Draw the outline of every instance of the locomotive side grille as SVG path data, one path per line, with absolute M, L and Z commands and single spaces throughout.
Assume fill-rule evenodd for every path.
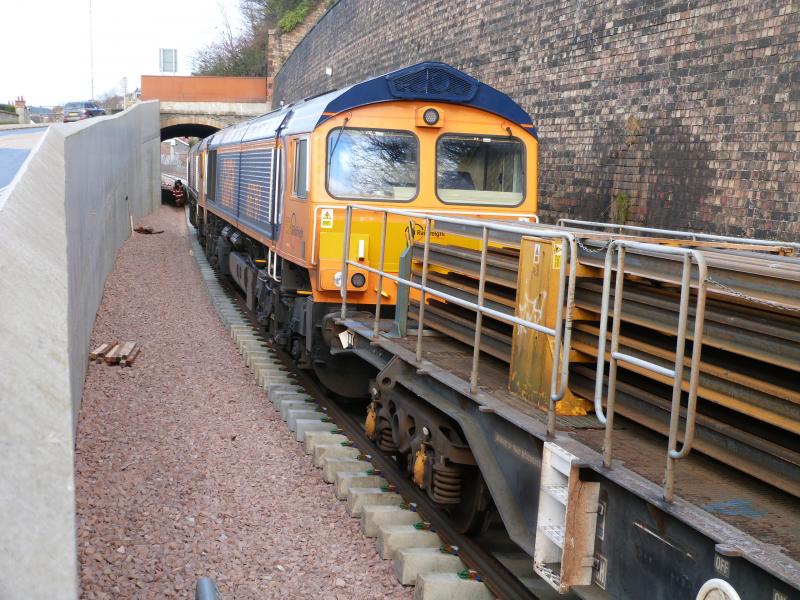
M 470 101 L 476 93 L 478 88 L 476 84 L 460 75 L 454 70 L 449 70 L 438 67 L 428 67 L 417 71 L 402 74 L 388 79 L 390 90 L 393 95 L 399 98 L 414 99 L 423 99 L 453 101 Z
M 236 205 L 238 194 L 238 184 L 239 154 L 237 153 L 218 155 L 218 166 L 217 181 L 215 199 L 226 209 L 236 215 Z
M 239 217 L 255 225 L 266 226 L 270 224 L 271 216 L 271 206 L 270 202 L 272 181 L 272 149 L 267 149 L 245 151 L 241 155 L 241 168 L 239 192 Z

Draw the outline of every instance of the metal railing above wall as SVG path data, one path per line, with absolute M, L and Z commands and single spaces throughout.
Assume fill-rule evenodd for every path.
M 433 296 L 470 310 L 476 313 L 473 353 L 470 375 L 470 394 L 477 394 L 482 319 L 485 315 L 501 321 L 553 337 L 553 360 L 547 422 L 548 436 L 555 434 L 555 405 L 563 397 L 568 386 L 569 366 L 577 261 L 577 246 L 575 236 L 569 232 L 539 228 L 527 228 L 519 222 L 509 225 L 498 222 L 362 205 L 348 205 L 346 215 L 342 263 L 341 318 L 345 320 L 347 313 L 347 295 L 348 267 L 353 266 L 378 276 L 378 281 L 372 337 L 376 338 L 381 334 L 379 329 L 384 278 L 420 291 L 416 348 L 416 364 L 421 370 L 423 362 L 423 346 L 426 297 Z M 490 230 L 560 241 L 563 254 L 559 269 L 559 287 L 555 323 L 552 328 L 541 324 L 497 311 L 484 305 L 484 295 Z M 449 223 L 477 228 L 482 232 L 482 244 L 477 302 L 471 302 L 454 296 L 429 285 L 428 276 L 432 225 L 437 222 Z M 424 222 L 425 227 L 420 283 L 385 272 L 386 234 L 389 214 Z M 382 214 L 382 222 L 379 263 L 378 268 L 367 266 L 362 262 L 349 260 L 352 218 L 354 210 Z
M 795 253 L 800 252 L 800 243 L 775 240 L 737 237 L 667 229 L 658 229 L 649 227 L 612 223 L 608 223 L 562 218 L 557 221 L 557 226 L 562 227 L 593 228 L 603 230 L 604 232 L 641 237 L 642 235 L 671 237 L 689 241 L 702 242 L 714 242 L 722 244 L 734 244 L 740 248 L 745 245 L 770 247 L 768 249 L 783 248 L 792 249 Z

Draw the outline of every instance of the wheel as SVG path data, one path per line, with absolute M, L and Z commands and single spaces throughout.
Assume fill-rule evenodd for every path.
M 462 481 L 462 495 L 460 503 L 449 508 L 454 525 L 459 532 L 465 534 L 477 534 L 485 531 L 494 508 L 488 489 L 482 476 L 477 468 L 471 468 L 464 473 Z

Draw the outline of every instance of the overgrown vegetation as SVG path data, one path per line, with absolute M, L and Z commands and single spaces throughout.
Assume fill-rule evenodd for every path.
M 625 224 L 630 216 L 630 203 L 628 195 L 624 192 L 619 192 L 613 196 L 609 212 L 610 222 L 620 224 Z
M 13 105 L 8 104 L 0 103 L 0 111 L 8 112 L 12 113 L 16 113 L 16 107 Z
M 267 31 L 276 27 L 285 32 L 291 31 L 303 22 L 315 4 L 316 0 L 240 0 L 240 7 L 243 23 L 242 33 L 234 34 L 227 14 L 222 14 L 222 32 L 219 39 L 202 49 L 192 60 L 194 73 L 200 75 L 265 76 L 266 69 Z
M 293 30 L 303 22 L 313 7 L 314 3 L 312 0 L 301 0 L 296 7 L 286 12 L 278 21 L 278 25 L 283 32 L 287 33 Z
M 626 136 L 625 143 L 628 148 L 636 144 L 637 136 L 641 135 L 642 129 L 643 127 L 641 121 L 636 117 L 631 115 L 626 120 L 625 124 Z

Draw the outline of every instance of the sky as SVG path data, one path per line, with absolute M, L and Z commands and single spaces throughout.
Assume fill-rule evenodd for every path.
M 0 104 L 23 96 L 30 106 L 50 106 L 92 98 L 92 78 L 95 99 L 110 93 L 121 93 L 123 78 L 127 78 L 129 92 L 140 86 L 140 75 L 159 75 L 159 48 L 177 48 L 179 75 L 190 75 L 191 58 L 200 49 L 218 38 L 225 26 L 224 11 L 235 33 L 240 28 L 239 0 L 137 0 L 133 2 L 120 0 L 41 0 L 29 6 L 32 12 L 16 10 L 24 6 L 15 2 L 13 13 L 0 18 Z M 90 5 L 92 18 L 90 35 Z

